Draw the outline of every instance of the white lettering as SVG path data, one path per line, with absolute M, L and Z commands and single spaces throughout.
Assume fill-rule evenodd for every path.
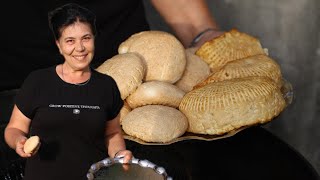
M 70 108 L 75 109 L 75 108 L 90 109 L 100 109 L 100 106 L 83 105 L 72 105 L 66 104 L 62 105 L 58 104 L 49 104 L 49 107 L 52 108 Z

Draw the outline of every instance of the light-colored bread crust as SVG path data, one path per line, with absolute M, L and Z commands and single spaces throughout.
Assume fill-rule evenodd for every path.
M 122 125 L 124 132 L 131 136 L 136 137 L 146 142 L 158 142 L 162 143 L 169 142 L 174 139 L 184 134 L 188 126 L 188 122 L 184 114 L 183 114 L 178 110 L 174 108 L 166 106 L 158 105 L 146 105 L 148 106 L 143 106 L 132 110 L 123 120 Z
M 246 77 L 253 76 L 263 76 L 268 77 L 274 80 L 279 87 L 283 86 L 282 85 L 282 76 L 280 67 L 278 63 L 268 56 L 266 55 L 260 54 L 262 55 L 257 55 L 248 57 L 246 58 L 235 60 L 226 64 L 222 69 L 208 77 L 207 79 L 198 84 L 197 84 L 195 88 L 198 88 L 210 83 L 222 81 L 230 79 Z
M 212 72 L 214 73 L 222 68 L 227 63 L 237 59 L 241 59 L 247 57 L 260 54 L 265 54 L 265 52 L 261 45 L 259 40 L 252 36 L 234 29 L 233 29 L 228 32 L 226 32 L 222 35 L 209 41 L 205 43 L 196 51 L 196 55 L 200 57 L 209 65 Z
M 127 100 L 124 100 L 124 104 L 120 111 L 120 125 L 122 125 L 122 121 L 127 114 L 132 110 L 131 108 L 126 101 Z
M 279 88 L 274 81 L 266 77 L 245 77 L 217 82 L 208 84 L 202 87 L 189 92 L 184 97 L 180 104 L 179 109 L 182 112 L 188 117 L 189 125 L 188 132 L 203 134 L 220 135 L 239 128 L 260 123 L 266 123 L 279 114 L 286 106 L 285 101 Z
M 185 94 L 185 92 L 180 89 L 176 86 L 167 82 L 157 81 L 150 81 L 148 82 L 142 83 L 137 89 L 136 91 L 129 96 L 128 96 L 126 100 L 130 107 L 134 109 L 135 108 L 146 105 L 164 105 L 176 108 L 178 107 L 182 99 Z
M 210 69 L 207 63 L 203 61 L 200 57 L 194 54 L 194 50 L 193 48 L 190 48 L 186 49 L 186 56 L 187 62 L 185 70 L 180 80 L 175 83 L 175 85 L 184 91 L 187 92 L 191 91 L 195 85 L 196 85 L 208 78 L 210 74 Z
M 98 72 L 109 75 L 110 76 L 116 81 L 118 87 L 121 94 L 121 97 L 123 100 L 136 90 L 139 85 L 141 85 L 143 79 L 145 75 L 146 68 L 144 63 L 140 56 L 138 54 L 134 53 L 127 53 L 123 54 L 118 54 L 107 60 L 96 69 Z
M 181 43 L 176 37 L 169 33 L 161 31 L 144 31 L 134 34 L 126 40 L 119 45 L 118 50 L 119 54 L 130 52 L 134 52 L 140 54 L 143 58 L 146 64 L 147 69 L 146 74 L 144 81 L 151 81 L 155 80 L 168 82 L 173 84 L 180 79 L 184 71 L 186 63 L 185 49 Z
M 28 138 L 24 145 L 23 149 L 25 153 L 32 153 L 38 146 L 40 142 L 40 138 L 37 136 L 30 136 L 32 137 Z

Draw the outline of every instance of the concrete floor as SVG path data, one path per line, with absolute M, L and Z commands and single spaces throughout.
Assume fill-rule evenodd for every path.
M 320 89 L 320 57 L 320 0 L 272 0 L 268 1 L 258 0 L 243 0 L 239 1 L 235 0 L 211 1 L 207 0 L 208 4 L 212 13 L 216 19 L 222 30 L 228 31 L 233 27 L 259 38 L 263 47 L 268 48 L 270 56 L 280 64 L 283 75 L 293 86 L 295 99 L 291 105 L 276 118 L 264 127 L 279 137 L 290 145 L 303 155 L 316 169 L 320 175 L 320 130 Z M 171 32 L 159 15 L 150 4 L 148 0 L 144 0 L 147 11 L 147 17 L 152 29 L 162 30 Z

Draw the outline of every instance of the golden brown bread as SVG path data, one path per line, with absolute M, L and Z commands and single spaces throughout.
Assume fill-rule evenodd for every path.
M 147 105 L 134 109 L 123 119 L 122 123 L 122 127 L 125 133 L 131 136 L 136 137 L 144 141 L 149 142 L 168 142 L 184 134 L 188 126 L 188 122 L 184 114 L 175 108 L 170 107 L 161 105 Z
M 146 68 L 144 63 L 140 56 L 138 54 L 134 53 L 127 53 L 123 54 L 118 54 L 107 60 L 96 69 L 98 72 L 109 75 L 110 76 L 116 81 L 118 87 L 121 94 L 121 97 L 123 100 L 137 89 L 137 87 L 141 84 L 143 79 L 145 75 Z
M 31 136 L 31 137 L 27 139 L 24 145 L 23 149 L 25 153 L 33 153 L 34 151 L 35 150 L 36 150 L 39 145 L 40 141 L 40 138 L 37 136 Z
M 196 51 L 196 55 L 200 57 L 209 65 L 212 72 L 214 73 L 224 66 L 227 63 L 237 59 L 241 59 L 247 57 L 260 54 L 265 54 L 265 52 L 261 45 L 259 40 L 252 36 L 234 29 L 230 31 L 224 33 L 224 34 L 205 43 Z
M 124 104 L 120 111 L 120 126 L 122 123 L 122 121 L 127 114 L 132 110 L 131 108 L 126 101 L 127 100 L 124 100 Z
M 226 64 L 224 67 L 217 72 L 208 77 L 207 79 L 199 83 L 194 88 L 198 88 L 210 83 L 222 81 L 230 79 L 246 77 L 253 76 L 265 76 L 270 78 L 274 80 L 279 87 L 281 87 L 282 83 L 282 79 L 281 70 L 279 64 L 271 58 L 269 56 L 261 54 L 262 55 L 257 55 L 248 57 L 246 58 L 235 60 Z
M 179 80 L 174 84 L 177 86 L 181 89 L 186 92 L 188 92 L 192 90 L 194 86 L 208 78 L 210 74 L 210 69 L 207 63 L 203 61 L 200 57 L 194 54 L 194 48 L 190 48 L 186 49 L 186 58 L 187 62 L 185 70 L 180 80 Z
M 184 71 L 186 63 L 185 49 L 181 43 L 176 37 L 171 34 L 167 32 L 161 31 L 144 31 L 131 35 L 128 39 L 121 43 L 118 49 L 119 54 L 130 52 L 134 52 L 139 54 L 145 62 L 147 70 L 146 71 L 146 76 L 144 77 L 144 81 L 153 81 L 153 80 L 169 82 L 170 83 L 174 83 L 180 79 Z
M 143 83 L 137 88 L 138 89 L 134 92 L 129 96 L 128 96 L 126 100 L 129 106 L 134 109 L 135 108 L 146 105 L 164 105 L 176 108 L 178 107 L 182 99 L 185 94 L 185 92 L 180 89 L 176 86 L 167 82 L 157 81 L 151 81 Z
M 219 135 L 242 127 L 270 121 L 274 117 L 278 115 L 285 107 L 285 101 L 278 86 L 276 85 L 274 81 L 266 77 L 257 77 L 254 76 L 250 77 L 240 78 L 211 83 L 194 90 L 186 94 L 180 103 L 179 110 L 185 114 L 188 119 L 189 125 L 188 132 L 203 134 Z

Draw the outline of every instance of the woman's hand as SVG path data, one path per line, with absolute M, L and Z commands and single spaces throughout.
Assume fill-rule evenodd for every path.
M 25 143 L 27 139 L 26 137 L 20 137 L 18 138 L 17 139 L 15 145 L 15 150 L 18 155 L 24 158 L 32 157 L 31 156 L 31 154 L 27 153 L 24 152 L 23 148 Z
M 128 150 L 121 150 L 116 153 L 114 158 L 119 157 L 123 157 L 123 167 L 125 171 L 129 170 L 129 165 L 127 165 L 133 157 L 132 152 Z
M 24 152 L 23 148 L 25 143 L 27 139 L 27 135 L 29 131 L 30 125 L 31 120 L 27 117 L 20 111 L 16 105 L 14 105 L 14 106 L 11 117 L 9 123 L 8 123 L 4 133 L 5 140 L 9 147 L 15 150 L 18 155 L 25 158 L 30 157 L 33 155 Z
M 119 152 L 115 154 L 115 158 L 118 157 L 123 157 L 124 161 L 122 162 L 125 164 L 130 162 L 130 161 L 133 157 L 132 152 L 128 150 L 123 150 L 119 151 Z
M 222 31 L 213 29 L 208 28 L 210 29 L 205 30 L 199 34 L 198 35 L 198 36 L 194 38 L 189 47 L 193 47 L 200 48 L 205 42 L 210 41 L 213 39 L 218 37 L 224 34 L 226 32 Z
M 18 155 L 24 158 L 28 158 L 31 157 L 36 154 L 40 147 L 40 141 L 38 144 L 36 148 L 30 153 L 26 153 L 24 150 L 24 146 L 27 140 L 27 138 L 23 136 L 18 138 L 17 137 L 16 143 L 15 150 Z

